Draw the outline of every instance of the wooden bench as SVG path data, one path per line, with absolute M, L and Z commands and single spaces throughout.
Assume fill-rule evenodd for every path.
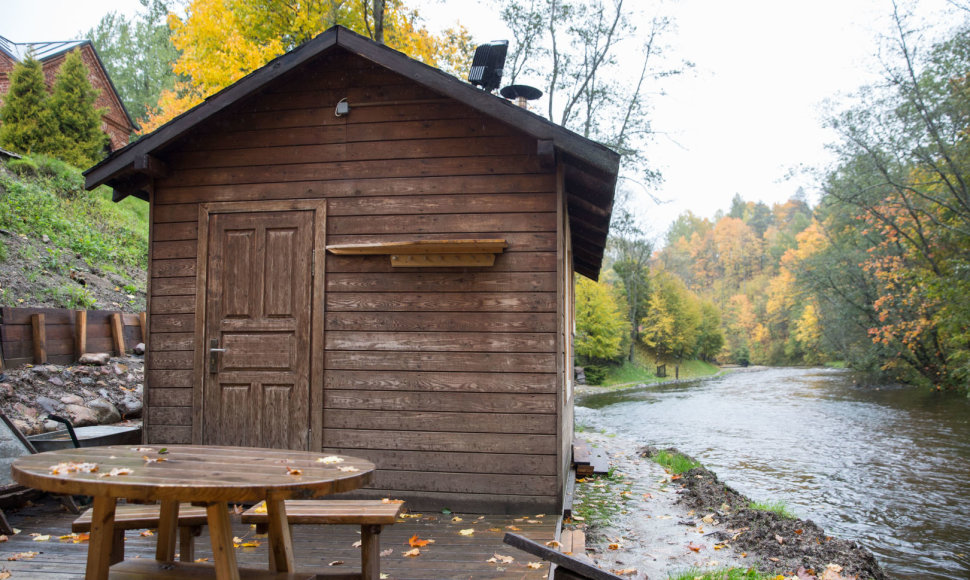
M 504 543 L 541 558 L 556 565 L 553 575 L 553 580 L 624 580 L 621 577 L 599 568 L 589 563 L 567 555 L 522 536 L 511 533 L 506 533 L 503 539 Z
M 380 580 L 379 542 L 379 535 L 383 526 L 394 524 L 403 510 L 403 502 L 386 502 L 379 500 L 286 500 L 284 504 L 288 523 L 292 525 L 311 524 L 340 524 L 359 525 L 361 529 L 361 578 L 365 580 Z M 265 504 L 261 503 L 242 513 L 242 522 L 257 525 L 256 533 L 266 533 L 268 526 L 268 516 L 265 509 Z M 272 552 L 270 550 L 270 566 L 273 567 Z
M 124 560 L 124 534 L 125 530 L 157 528 L 159 521 L 160 505 L 118 504 L 115 514 L 115 522 L 110 561 L 113 565 Z M 188 504 L 180 504 L 179 509 L 178 524 L 179 528 L 180 560 L 184 562 L 194 562 L 194 538 L 200 535 L 202 526 L 206 524 L 207 518 L 206 507 L 193 507 Z M 93 509 L 87 509 L 72 524 L 72 531 L 76 533 L 90 532 Z

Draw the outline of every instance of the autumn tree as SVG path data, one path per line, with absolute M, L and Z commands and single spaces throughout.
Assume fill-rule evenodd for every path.
M 378 3 L 371 0 L 312 0 L 296 3 L 279 0 L 191 0 L 184 19 L 173 15 L 169 17 L 173 44 L 181 53 L 173 69 L 183 80 L 161 94 L 157 109 L 144 125 L 143 131 L 150 131 L 276 57 L 311 39 L 337 23 L 372 38 L 379 33 L 387 45 L 429 65 L 441 65 L 446 70 L 463 65 L 470 57 L 471 37 L 461 25 L 436 37 L 421 25 L 417 11 L 407 7 L 402 0 L 386 0 Z M 383 19 L 375 23 L 375 15 Z
M 970 25 L 963 25 L 945 40 L 929 47 L 920 45 L 920 31 L 910 27 L 904 15 L 897 11 L 894 16 L 895 34 L 885 72 L 886 83 L 865 88 L 860 97 L 862 103 L 833 117 L 830 124 L 841 136 L 836 148 L 841 163 L 826 177 L 822 207 L 826 209 L 823 222 L 834 249 L 815 257 L 825 269 L 814 271 L 811 279 L 817 286 L 845 288 L 844 281 L 837 286 L 827 281 L 854 278 L 865 294 L 844 289 L 832 299 L 837 308 L 856 315 L 848 320 L 856 326 L 866 325 L 866 336 L 850 335 L 850 361 L 856 368 L 876 367 L 898 379 L 941 387 L 965 388 L 970 374 L 970 346 L 968 332 L 970 310 L 964 298 L 969 288 L 970 259 L 964 249 L 970 246 L 970 141 L 966 138 L 970 119 L 970 84 L 966 72 L 970 67 Z M 843 272 L 835 254 L 852 255 L 856 272 Z M 828 329 L 824 303 L 819 303 L 823 339 Z
M 108 137 L 101 129 L 103 110 L 95 108 L 95 102 L 100 92 L 91 85 L 88 77 L 89 71 L 82 59 L 79 52 L 75 50 L 68 54 L 58 71 L 49 103 L 49 108 L 57 126 L 57 131 L 52 135 L 48 152 L 73 165 L 84 168 L 90 166 L 103 157 L 105 148 L 108 143 Z
M 51 146 L 50 140 L 57 130 L 56 122 L 48 106 L 49 99 L 40 62 L 34 58 L 31 53 L 24 60 L 14 66 L 9 78 L 10 84 L 0 112 L 0 144 L 5 148 L 22 153 L 47 153 Z
M 575 295 L 576 311 L 576 332 L 574 345 L 576 354 L 587 361 L 605 361 L 619 358 L 624 354 L 622 346 L 624 338 L 628 331 L 628 321 L 609 285 L 603 282 L 595 282 L 584 277 L 578 277 L 576 281 Z

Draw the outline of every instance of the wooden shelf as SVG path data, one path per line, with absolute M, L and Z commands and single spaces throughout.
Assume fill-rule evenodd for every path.
M 488 267 L 494 265 L 495 256 L 503 252 L 508 245 L 505 239 L 462 239 L 458 240 L 426 240 L 414 241 L 358 244 L 328 245 L 327 250 L 333 255 L 389 255 L 392 267 Z

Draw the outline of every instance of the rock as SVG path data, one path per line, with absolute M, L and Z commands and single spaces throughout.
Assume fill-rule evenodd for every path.
M 94 365 L 107 365 L 111 357 L 109 353 L 86 353 L 79 358 L 79 364 Z
M 115 374 L 119 376 L 127 372 L 127 367 L 128 366 L 116 363 L 113 366 L 113 370 Z
M 60 423 L 51 420 L 43 421 L 42 428 L 45 433 L 58 430 L 63 428 L 64 426 Z
M 31 421 L 37 418 L 37 410 L 22 404 L 23 403 L 16 403 L 14 406 L 15 410 L 19 412 L 26 420 Z
M 61 397 L 60 402 L 66 405 L 82 405 L 84 401 L 83 397 L 73 394 L 69 394 Z
M 75 427 L 90 426 L 99 424 L 96 412 L 88 407 L 80 405 L 68 405 L 64 408 L 68 418 Z
M 12 422 L 17 428 L 20 432 L 26 435 L 30 433 L 32 426 L 24 420 L 18 419 L 12 419 Z
M 586 378 L 584 368 L 579 366 L 574 367 L 575 379 L 576 383 L 582 385 L 586 385 Z
M 50 239 L 48 235 L 44 234 L 41 237 L 41 241 L 45 244 L 46 244 L 50 243 Z
M 64 381 L 58 377 L 54 376 L 49 378 L 49 382 L 54 385 L 60 387 L 64 386 Z
M 118 408 L 122 415 L 127 419 L 141 417 L 143 408 L 141 398 L 128 393 L 118 405 Z
M 97 424 L 106 424 L 121 422 L 121 414 L 117 408 L 109 401 L 103 398 L 99 398 L 86 404 L 87 408 L 95 414 L 97 419 Z
M 8 383 L 0 383 L 0 397 L 4 397 L 4 398 L 13 396 L 14 392 L 12 384 Z
M 83 377 L 79 379 L 79 383 L 82 385 L 89 386 L 94 384 L 94 380 L 88 377 Z
M 133 353 L 137 355 L 143 355 L 145 352 L 145 344 L 143 343 L 138 343 L 133 349 Z
M 58 411 L 63 405 L 58 401 L 45 396 L 38 396 L 35 400 L 36 404 L 40 406 L 48 415 L 53 414 L 57 414 Z

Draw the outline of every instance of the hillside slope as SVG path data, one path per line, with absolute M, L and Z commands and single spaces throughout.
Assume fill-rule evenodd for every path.
M 83 178 L 79 170 L 56 160 L 39 156 L 7 161 L 0 166 L 0 306 L 25 307 L 49 307 L 115 310 L 138 312 L 145 309 L 145 295 L 148 239 L 147 204 L 141 200 L 129 199 L 119 205 L 110 201 L 110 191 L 103 187 L 90 193 L 83 190 Z

